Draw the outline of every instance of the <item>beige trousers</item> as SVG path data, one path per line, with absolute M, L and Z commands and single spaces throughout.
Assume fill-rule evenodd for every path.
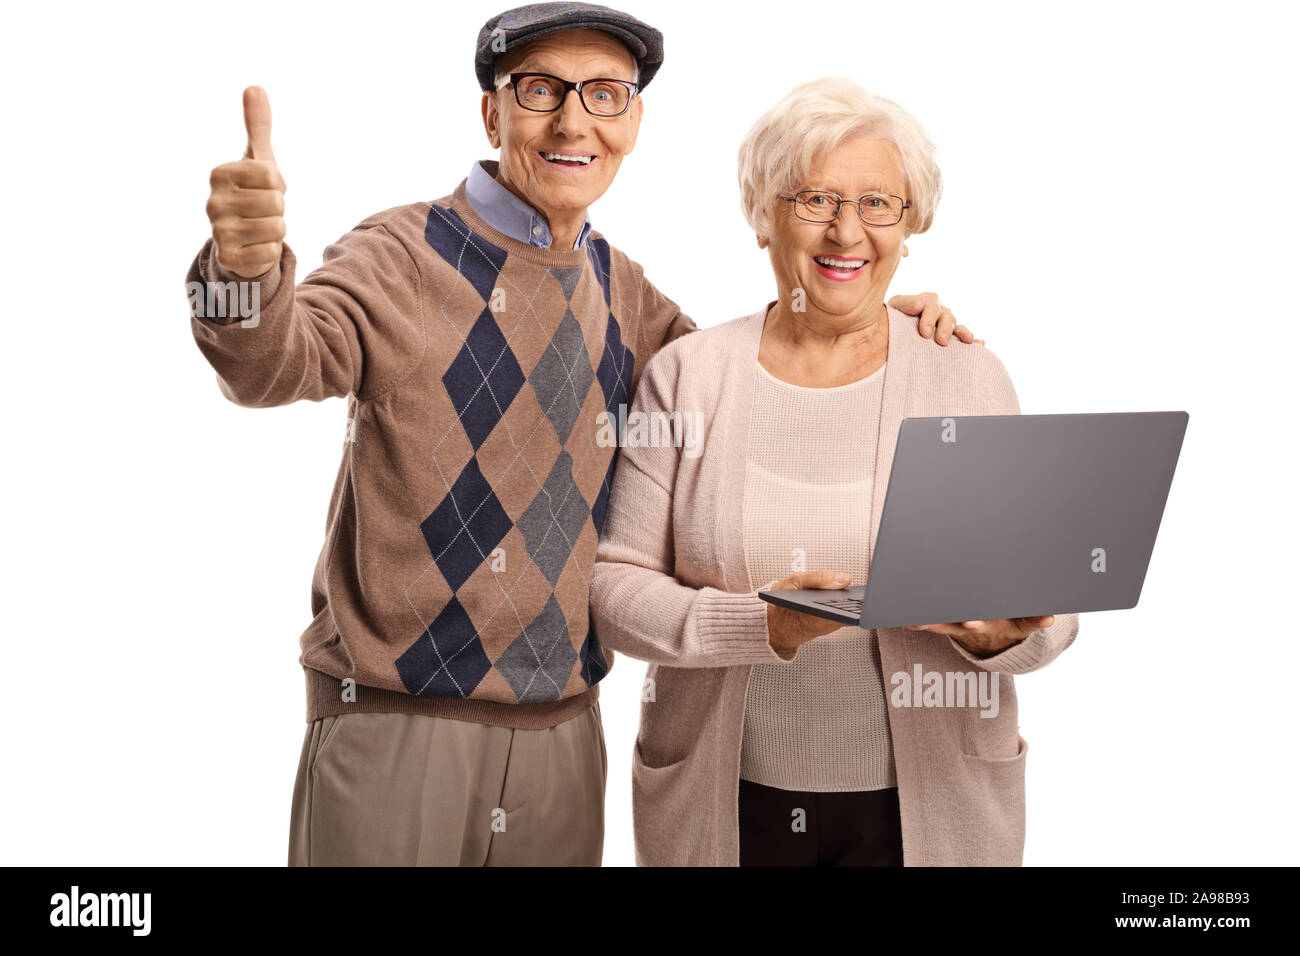
M 289 848 L 289 866 L 374 865 L 464 866 L 601 865 L 607 759 L 598 704 L 550 730 L 518 730 L 414 714 L 362 713 L 322 717 L 307 727 L 294 789 Z

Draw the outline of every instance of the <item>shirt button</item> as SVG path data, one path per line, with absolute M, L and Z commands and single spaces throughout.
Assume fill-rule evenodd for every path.
M 533 227 L 533 234 L 539 236 L 543 233 L 543 229 L 541 225 L 537 225 Z

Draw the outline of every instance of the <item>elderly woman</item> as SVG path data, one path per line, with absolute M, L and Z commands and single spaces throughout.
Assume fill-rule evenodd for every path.
M 911 235 L 930 228 L 941 189 L 932 145 L 916 121 L 898 107 L 841 79 L 800 86 L 758 121 L 739 151 L 743 209 L 775 271 L 778 298 L 756 313 L 672 342 L 647 365 L 629 422 L 675 415 L 705 423 L 690 455 L 673 442 L 624 442 L 592 582 L 592 612 L 598 637 L 606 646 L 651 662 L 634 758 L 633 793 L 637 858 L 641 865 L 1018 865 L 1023 858 L 1025 740 L 1020 737 L 1012 676 L 1042 667 L 1068 647 L 1078 631 L 1076 615 L 865 631 L 769 605 L 756 595 L 761 588 L 841 587 L 865 583 L 900 423 L 904 417 L 1019 413 L 1015 391 L 999 359 L 978 343 L 939 348 L 911 332 L 912 320 L 885 304 L 886 291 Z M 919 707 L 898 687 L 920 671 L 979 677 L 999 696 L 995 705 Z

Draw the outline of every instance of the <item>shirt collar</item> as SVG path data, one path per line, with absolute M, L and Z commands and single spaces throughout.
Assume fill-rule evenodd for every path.
M 492 159 L 474 163 L 466 182 L 466 196 L 475 212 L 494 229 L 517 240 L 542 248 L 549 248 L 553 239 L 547 218 L 496 180 L 497 162 Z M 590 219 L 586 217 L 574 246 L 575 250 L 583 248 L 591 231 Z

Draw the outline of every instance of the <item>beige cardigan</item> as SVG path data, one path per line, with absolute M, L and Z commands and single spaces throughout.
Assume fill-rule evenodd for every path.
M 768 645 L 765 603 L 750 590 L 743 546 L 743 487 L 755 368 L 766 310 L 682 337 L 662 349 L 647 365 L 629 416 L 627 441 L 621 452 L 591 585 L 591 609 L 597 636 L 604 646 L 651 662 L 633 764 L 634 825 L 638 865 L 738 865 L 737 795 L 746 692 L 752 663 L 783 661 Z M 1024 845 L 1026 743 L 1019 733 L 1014 684 L 1010 676 L 1043 667 L 1070 645 L 1078 631 L 1077 614 L 1059 614 L 1053 626 L 990 658 L 977 659 L 947 637 L 923 631 L 884 628 L 877 633 L 886 692 L 892 690 L 891 675 L 921 666 L 926 673 L 999 671 L 999 711 L 990 719 L 973 707 L 889 707 L 906 865 L 1020 865 Z M 900 422 L 906 417 L 1020 413 L 1016 395 L 1002 363 L 986 348 L 955 341 L 945 349 L 915 334 L 915 320 L 889 308 L 890 336 L 871 512 L 872 541 L 878 529 Z M 702 413 L 704 429 L 698 456 L 662 441 L 655 448 L 635 429 L 636 413 Z

